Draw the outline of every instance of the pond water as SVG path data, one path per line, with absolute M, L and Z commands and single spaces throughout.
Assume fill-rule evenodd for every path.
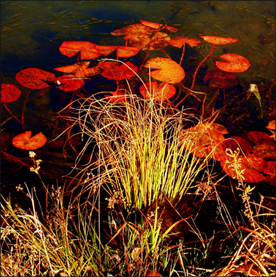
M 218 58 L 220 54 L 233 53 L 241 55 L 249 60 L 251 65 L 247 71 L 235 74 L 246 88 L 252 83 L 268 88 L 275 77 L 275 1 L 1 1 L 1 83 L 15 84 L 21 89 L 22 95 L 16 102 L 6 104 L 12 113 L 20 118 L 25 99 L 29 90 L 15 81 L 15 74 L 24 68 L 33 67 L 57 73 L 52 69 L 76 62 L 76 56 L 70 59 L 59 52 L 59 46 L 66 40 L 90 41 L 99 45 L 124 45 L 123 37 L 112 36 L 110 32 L 128 25 L 137 23 L 142 20 L 164 24 L 180 29 L 175 35 L 199 38 L 199 34 L 237 38 L 241 40 L 237 43 L 216 46 L 212 56 Z M 54 113 L 63 106 L 62 99 L 66 103 L 68 93 L 59 92 L 54 88 L 41 96 L 39 91 L 31 91 L 25 109 L 25 126 L 34 132 L 47 131 L 49 125 L 54 124 L 52 120 Z M 183 65 L 184 69 L 189 68 L 189 62 L 196 65 L 208 54 L 211 48 L 210 44 L 202 42 L 199 46 L 192 49 L 187 46 Z M 24 131 L 15 120 L 8 120 L 11 116 L 2 105 L 1 110 L 2 122 L 1 131 L 8 133 L 10 139 L 15 135 Z M 250 122 L 248 126 L 253 130 L 264 129 L 268 121 L 274 119 L 275 111 L 270 113 L 266 113 L 264 118 Z M 95 78 L 83 87 L 91 94 L 104 89 L 103 79 Z M 181 49 L 168 47 L 168 53 L 173 58 L 179 59 L 181 55 Z M 6 149 L 12 154 L 27 159 L 29 155 L 16 152 L 10 144 Z M 208 59 L 203 66 L 204 73 L 214 67 L 213 59 Z M 258 101 L 252 98 L 250 104 L 254 109 L 258 109 Z M 11 172 L 8 178 L 14 177 Z M 60 157 L 56 156 L 57 164 Z M 49 151 L 45 156 L 51 156 Z M 271 95 L 275 94 L 275 87 Z M 20 177 L 22 182 L 27 181 Z M 55 163 L 51 161 L 50 167 Z

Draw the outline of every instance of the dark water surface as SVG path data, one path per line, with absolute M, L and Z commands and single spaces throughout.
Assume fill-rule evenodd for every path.
M 9 83 L 17 85 L 22 91 L 21 97 L 15 102 L 6 104 L 15 115 L 20 117 L 28 89 L 18 84 L 15 78 L 16 73 L 25 68 L 34 67 L 57 73 L 52 68 L 72 64 L 76 61 L 76 56 L 70 60 L 59 52 L 59 47 L 63 41 L 71 40 L 90 41 L 99 45 L 124 45 L 123 37 L 112 36 L 110 32 L 130 24 L 139 23 L 139 19 L 169 25 L 180 29 L 174 36 L 184 36 L 199 38 L 199 34 L 238 38 L 239 42 L 227 45 L 220 45 L 216 46 L 212 56 L 218 58 L 220 54 L 233 53 L 243 56 L 249 60 L 251 64 L 250 68 L 245 72 L 235 74 L 246 87 L 251 83 L 268 86 L 275 77 L 275 1 L 1 1 L 1 83 Z M 37 133 L 46 129 L 47 124 L 52 124 L 51 119 L 58 105 L 54 105 L 56 90 L 38 97 L 38 91 L 32 91 L 29 96 L 25 113 L 27 127 Z M 211 45 L 203 42 L 191 50 L 187 48 L 186 53 L 197 64 L 210 52 Z M 14 120 L 10 120 L 5 124 L 1 125 L 1 131 L 9 132 L 10 137 L 23 131 Z M 176 48 L 168 47 L 168 53 L 174 58 L 179 59 L 182 51 Z M 11 116 L 1 105 L 2 123 Z M 208 59 L 204 65 L 206 71 L 212 69 L 214 65 L 212 59 Z M 255 123 L 264 127 L 271 118 L 267 116 L 265 121 Z M 90 81 L 90 93 L 97 92 L 97 85 L 93 86 Z M 7 149 L 11 151 L 15 151 L 10 144 Z M 258 108 L 258 102 L 254 101 L 255 109 Z M 184 62 L 189 62 L 189 58 L 185 56 Z M 27 159 L 29 154 L 21 154 Z M 66 98 L 64 91 L 59 93 Z M 182 63 L 184 70 L 187 64 Z M 255 125 L 250 123 L 253 130 Z

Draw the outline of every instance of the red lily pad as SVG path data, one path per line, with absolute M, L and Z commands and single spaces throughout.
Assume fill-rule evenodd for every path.
M 224 59 L 226 61 L 217 61 L 215 62 L 217 67 L 222 70 L 228 72 L 243 72 L 247 70 L 250 66 L 250 63 L 247 59 L 242 56 L 236 54 L 228 53 L 229 54 L 220 55 L 220 58 Z
M 220 37 L 218 36 L 204 35 L 199 36 L 202 37 L 206 42 L 216 45 L 222 45 L 229 44 L 239 41 L 239 39 L 234 38 Z
M 243 180 L 244 182 L 251 183 L 257 183 L 262 181 L 265 180 L 265 176 L 257 171 L 258 170 L 254 169 L 254 165 L 245 157 L 240 155 L 239 160 L 240 158 L 240 164 L 239 162 L 240 167 L 238 170 L 239 172 L 243 172 L 242 175 L 244 179 Z M 237 178 L 237 173 L 231 165 L 233 165 L 233 161 L 232 158 L 226 155 L 223 155 L 220 161 L 220 163 L 225 173 L 229 175 L 229 176 L 233 178 Z
M 266 133 L 258 131 L 252 131 L 248 133 L 248 138 L 253 142 L 257 144 L 262 144 L 271 143 L 272 141 L 271 137 Z
M 113 103 L 114 103 L 117 102 L 115 103 L 125 102 L 126 98 L 125 100 L 125 96 L 124 93 L 117 91 L 110 91 L 108 92 L 112 94 L 111 96 L 109 95 L 104 95 L 106 99 Z
M 235 151 L 237 148 L 242 149 L 242 150 L 245 155 L 251 154 L 250 153 L 252 149 L 251 145 L 250 145 L 249 141 L 248 141 L 241 137 L 236 136 L 232 136 L 224 140 L 222 144 L 223 144 L 224 149 L 230 148 L 229 149 L 233 150 L 231 151 Z
M 33 89 L 42 89 L 48 87 L 49 87 L 49 85 L 43 81 L 49 81 L 54 82 L 56 77 L 53 73 L 37 68 L 27 68 L 18 72 L 15 77 L 18 82 L 22 85 L 28 88 Z
M 41 132 L 31 137 L 31 131 L 27 131 L 18 135 L 13 138 L 12 143 L 15 147 L 25 150 L 35 150 L 42 147 L 42 146 L 46 144 L 47 140 L 47 138 Z
M 135 72 L 137 72 L 137 66 L 133 65 L 131 62 L 127 62 L 124 64 L 118 63 L 120 62 L 110 61 L 103 61 L 98 64 L 98 68 L 99 67 L 105 71 L 101 72 L 101 75 L 108 79 L 116 80 L 120 80 L 129 79 L 135 75 Z
M 97 45 L 91 42 L 87 41 L 64 41 L 59 48 L 60 52 L 64 55 L 70 58 L 71 57 L 80 52 L 80 55 L 81 59 L 94 59 L 100 56 L 101 54 L 99 50 L 97 49 Z
M 166 83 L 162 83 L 158 88 L 158 83 L 155 81 L 151 82 L 146 82 L 144 87 L 144 83 L 140 86 L 139 90 L 143 97 L 147 99 L 151 99 L 152 97 L 157 101 L 164 101 L 169 99 L 175 95 L 176 91 L 175 87 L 173 85 Z M 146 85 L 147 89 L 145 87 Z
M 58 88 L 64 91 L 74 91 L 79 89 L 85 84 L 84 79 L 73 76 L 64 75 L 57 78 L 56 77 L 55 83 L 59 85 Z
M 15 101 L 20 97 L 21 93 L 20 89 L 16 86 L 12 84 L 6 84 L 2 83 L 1 86 L 1 103 L 9 103 Z

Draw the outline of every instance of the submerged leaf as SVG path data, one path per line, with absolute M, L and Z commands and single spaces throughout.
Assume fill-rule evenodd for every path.
M 233 73 L 223 71 L 217 68 L 214 68 L 207 73 L 204 78 L 204 83 L 207 85 L 212 88 L 221 89 L 231 89 L 236 86 L 238 85 L 238 81 L 236 77 Z

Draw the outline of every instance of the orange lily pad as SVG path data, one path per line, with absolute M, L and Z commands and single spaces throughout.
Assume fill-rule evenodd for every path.
M 91 42 L 87 41 L 64 41 L 59 48 L 60 52 L 64 55 L 70 58 L 71 57 L 80 52 L 80 55 L 81 59 L 94 59 L 100 56 L 101 54 L 99 50 L 98 48 L 97 50 L 97 45 Z
M 31 137 L 31 131 L 27 131 L 18 135 L 13 138 L 12 143 L 15 147 L 25 150 L 35 150 L 45 145 L 47 141 L 47 139 L 41 132 Z
M 226 61 L 217 61 L 215 62 L 217 67 L 222 70 L 228 72 L 243 72 L 247 70 L 250 66 L 250 62 L 245 58 L 242 56 L 236 54 L 228 53 L 229 54 L 220 55 L 220 58 L 224 59 Z
M 199 36 L 202 37 L 206 42 L 216 45 L 222 45 L 229 44 L 239 41 L 239 39 L 234 38 L 220 37 L 218 36 L 204 35 Z
M 193 47 L 196 46 L 197 46 L 202 42 L 198 39 L 188 37 L 184 37 L 180 36 L 179 37 L 175 37 L 170 40 L 169 44 L 175 47 L 181 48 L 186 42 L 189 46 Z
M 33 89 L 42 89 L 48 87 L 49 87 L 49 85 L 43 81 L 50 81 L 54 82 L 56 78 L 54 74 L 50 72 L 37 68 L 27 68 L 18 72 L 15 77 L 18 82 L 22 85 L 28 88 Z
M 19 98 L 21 94 L 21 90 L 16 86 L 12 84 L 8 84 L 2 83 L 1 86 L 1 103 L 9 103 L 15 101 Z
M 206 157 L 209 155 L 216 160 L 220 160 L 224 153 L 224 149 L 221 143 L 224 139 L 223 134 L 215 130 L 210 129 L 208 123 L 202 123 L 183 131 L 180 137 L 180 140 L 184 141 L 186 149 L 198 157 Z M 188 142 L 190 143 L 185 143 L 185 141 Z
M 185 75 L 184 69 L 177 63 L 171 59 L 159 57 L 157 57 L 147 61 L 144 66 L 144 67 L 152 69 L 157 69 L 159 70 L 152 71 L 150 72 L 150 76 L 157 80 L 167 83 L 171 83 L 173 84 L 178 83 L 184 79 Z
M 253 183 L 257 183 L 265 180 L 265 179 L 264 175 L 258 172 L 247 158 L 243 156 L 239 156 L 240 161 L 240 165 L 239 172 L 243 171 L 242 175 L 244 179 L 243 180 L 244 182 Z M 230 177 L 235 178 L 236 178 L 237 173 L 236 172 L 231 165 L 233 162 L 232 158 L 226 155 L 223 155 L 220 161 L 220 163 L 225 173 L 229 175 Z
M 78 77 L 72 76 L 64 75 L 57 78 L 56 77 L 55 83 L 59 85 L 58 88 L 64 91 L 74 91 L 80 89 L 85 83 L 83 79 Z
M 128 46 L 117 46 L 116 48 L 117 52 L 117 56 L 120 57 L 124 58 L 131 57 L 137 54 L 140 50 L 139 48 Z
M 142 94 L 144 98 L 149 99 L 153 98 L 152 97 L 157 101 L 164 101 L 169 99 L 175 95 L 176 91 L 175 87 L 173 85 L 166 83 L 162 83 L 158 88 L 158 83 L 155 81 L 151 82 L 147 82 L 146 81 L 145 86 L 142 84 L 139 89 L 140 93 Z M 147 89 L 145 87 L 146 85 Z M 151 88 L 151 92 L 150 90 Z
M 127 62 L 124 64 L 118 63 L 120 62 L 110 61 L 103 61 L 98 64 L 98 68 L 99 67 L 105 71 L 101 72 L 101 75 L 108 79 L 118 80 L 129 79 L 135 75 L 135 72 L 137 72 L 137 66 L 133 65 L 131 62 Z
M 125 102 L 126 98 L 125 100 L 125 96 L 124 93 L 117 91 L 110 91 L 108 92 L 112 94 L 111 96 L 109 95 L 104 95 L 106 99 L 113 103 L 114 103 L 117 102 L 115 103 Z

